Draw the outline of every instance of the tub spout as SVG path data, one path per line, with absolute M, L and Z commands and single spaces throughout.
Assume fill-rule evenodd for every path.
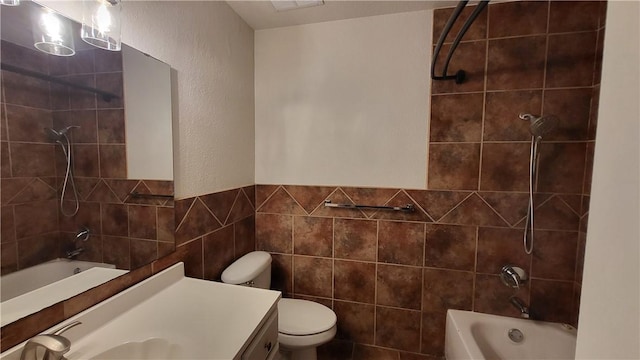
M 71 259 L 70 260 L 74 259 L 84 251 L 84 249 L 82 248 L 78 248 L 70 251 L 67 251 L 67 259 Z
M 529 309 L 520 298 L 513 296 L 509 298 L 509 302 L 519 310 L 521 314 L 521 317 L 527 319 L 531 318 Z

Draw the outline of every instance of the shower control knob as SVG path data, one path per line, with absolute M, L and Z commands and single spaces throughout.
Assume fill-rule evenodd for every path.
M 519 288 L 527 279 L 526 272 L 522 268 L 510 265 L 506 265 L 502 267 L 500 274 L 500 278 L 504 285 L 511 288 Z

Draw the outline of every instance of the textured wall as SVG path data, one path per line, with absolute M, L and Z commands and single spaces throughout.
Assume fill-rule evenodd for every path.
M 431 13 L 426 11 L 413 12 L 319 23 L 256 31 L 256 61 L 256 182 L 260 184 L 290 183 L 304 185 L 336 185 L 406 187 L 423 188 L 426 181 L 426 139 L 429 103 L 428 65 L 430 61 L 429 48 Z

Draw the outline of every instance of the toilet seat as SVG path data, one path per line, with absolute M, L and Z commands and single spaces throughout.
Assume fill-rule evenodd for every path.
M 307 300 L 282 298 L 278 303 L 278 331 L 282 334 L 292 336 L 305 336 L 323 333 L 335 328 L 337 318 L 334 312 L 326 306 Z

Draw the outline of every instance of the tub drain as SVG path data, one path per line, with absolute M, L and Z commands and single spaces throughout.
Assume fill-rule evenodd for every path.
M 508 331 L 508 336 L 512 342 L 519 343 L 523 341 L 524 339 L 524 334 L 518 329 L 513 328 Z

